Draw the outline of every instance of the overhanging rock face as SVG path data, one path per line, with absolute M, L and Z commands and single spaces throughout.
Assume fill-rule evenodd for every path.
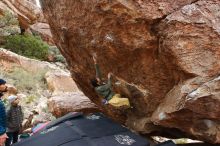
M 111 1 L 107 0 L 79 0 L 75 1 L 63 0 L 42 0 L 44 14 L 51 27 L 55 42 L 67 60 L 73 78 L 84 93 L 110 116 L 121 122 L 126 122 L 127 125 L 137 131 L 144 133 L 148 133 L 158 128 L 155 125 L 172 128 L 176 128 L 195 138 L 215 143 L 220 143 L 220 120 L 219 109 L 220 99 L 219 80 L 218 76 L 220 71 L 220 12 L 220 2 L 216 0 L 205 1 L 191 0 L 155 0 L 150 2 L 146 1 L 118 0 Z M 93 53 L 97 54 L 99 63 L 105 77 L 106 77 L 108 72 L 113 72 L 120 84 L 114 86 L 116 91 L 129 98 L 134 108 L 127 111 L 118 110 L 108 106 L 102 106 L 101 102 L 101 98 L 98 98 L 90 84 L 90 79 L 94 77 L 95 73 L 92 58 Z
M 5 4 L 13 14 L 17 15 L 18 17 L 19 22 L 22 27 L 26 29 L 30 27 L 28 26 L 31 25 L 37 22 L 45 22 L 44 16 L 43 15 L 41 9 L 36 6 L 32 1 L 22 0 L 2 0 L 1 4 L 2 3 Z
M 46 21 L 46 19 L 44 18 L 42 10 L 37 6 L 35 1 L 33 0 L 1 0 L 0 3 L 0 15 L 5 13 L 8 12 L 12 13 L 14 16 L 14 17 L 18 19 L 20 27 L 26 30 L 26 34 L 27 33 L 33 34 L 31 33 L 37 34 L 41 36 L 42 40 L 46 41 L 48 44 L 53 45 L 54 45 L 51 32 L 50 33 L 50 28 Z M 15 32 L 13 31 L 10 33 L 14 32 L 13 34 L 15 34 Z M 20 33 L 20 29 L 19 27 L 19 31 Z

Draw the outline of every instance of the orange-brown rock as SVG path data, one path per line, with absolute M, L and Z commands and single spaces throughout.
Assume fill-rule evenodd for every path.
M 10 9 L 6 4 L 1 1 L 0 2 L 0 45 L 4 45 L 5 43 L 5 37 L 7 37 L 7 36 L 20 33 L 20 29 L 16 16 Z
M 99 111 L 96 105 L 87 97 L 80 91 L 71 77 L 70 73 L 67 69 L 62 69 L 61 66 L 56 65 L 51 63 L 40 61 L 23 57 L 11 52 L 4 49 L 0 48 L 0 69 L 3 76 L 6 72 L 13 72 L 15 68 L 23 69 L 32 75 L 34 79 L 36 74 L 42 74 L 44 77 L 48 86 L 44 92 L 38 92 L 42 96 L 38 97 L 33 95 L 29 95 L 28 97 L 21 95 L 19 96 L 23 96 L 21 101 L 21 105 L 25 108 L 25 118 L 27 118 L 27 126 L 33 124 L 36 122 L 45 122 L 42 120 L 48 120 L 52 116 L 46 112 L 48 108 L 47 103 L 48 103 L 50 111 L 56 116 L 59 117 L 69 112 L 73 111 L 89 113 Z M 8 91 L 9 91 L 6 97 L 10 94 L 14 94 L 17 93 L 17 90 L 11 86 L 9 86 Z M 28 88 L 32 88 L 33 82 L 31 85 L 27 86 Z M 32 113 L 39 113 L 37 114 L 32 117 Z M 25 81 L 30 82 L 29 80 L 25 79 Z M 41 90 L 39 86 L 37 90 Z M 49 97 L 51 99 L 48 101 Z M 19 74 L 19 72 L 16 73 Z
M 45 76 L 45 78 L 47 82 L 48 88 L 54 95 L 57 94 L 61 94 L 67 92 L 78 92 L 80 91 L 71 77 L 69 73 L 70 72 L 65 72 L 61 70 L 62 71 L 58 70 L 51 70 L 53 71 L 48 71 Z
M 59 95 L 60 94 L 58 94 L 50 98 L 48 102 L 48 107 L 50 111 L 54 116 L 59 117 L 60 117 L 70 112 L 77 112 L 90 113 L 97 112 L 99 111 L 96 105 L 89 100 L 83 93 L 79 92 L 66 92 Z
M 219 111 L 213 109 L 207 112 L 203 109 L 206 105 L 210 105 L 218 107 L 219 101 L 218 81 L 209 88 L 213 92 L 203 91 L 208 94 L 206 98 L 196 98 L 190 101 L 186 98 L 190 92 L 211 81 L 219 75 L 220 69 L 220 45 L 219 41 L 220 37 L 220 19 L 219 15 L 220 5 L 220 0 L 211 0 L 207 1 L 203 0 L 159 0 L 147 1 L 139 0 L 135 1 L 131 0 L 117 0 L 113 1 L 103 0 L 78 1 L 60 0 L 41 0 L 44 13 L 51 27 L 55 42 L 67 60 L 73 78 L 84 93 L 110 116 L 116 120 L 126 123 L 130 128 L 143 133 L 148 133 L 155 129 L 155 125 L 172 128 L 176 128 L 192 137 L 214 143 L 220 143 L 219 136 L 220 128 L 212 129 L 219 126 L 220 120 Z M 130 99 L 133 109 L 127 111 L 119 110 L 101 104 L 101 97 L 97 99 L 97 95 L 90 84 L 90 80 L 95 74 L 92 57 L 95 52 L 98 57 L 98 61 L 105 77 L 106 77 L 108 72 L 113 72 L 119 84 L 114 85 L 115 90 Z M 188 88 L 186 93 L 182 91 L 182 87 L 191 80 L 195 81 Z M 167 113 L 171 117 L 167 119 L 162 119 Z M 164 111 L 161 119 L 157 117 Z M 176 108 L 176 105 L 182 105 L 181 108 Z M 206 123 L 206 127 L 201 123 Z
M 43 15 L 42 10 L 38 7 L 34 1 L 28 0 L 2 0 L 0 3 L 0 14 L 4 12 L 4 11 L 8 11 L 17 16 L 21 28 L 25 29 L 27 33 L 34 33 L 40 35 L 44 41 L 48 42 L 51 45 L 55 44 L 54 43 L 52 37 L 52 36 L 49 25 L 47 23 Z
M 220 19 L 219 15 L 220 5 L 220 1 L 201 1 L 185 6 L 179 10 L 167 16 L 158 27 L 160 39 L 159 48 L 162 56 L 168 56 L 163 60 L 166 62 L 171 62 L 169 66 L 170 70 L 181 70 L 191 75 L 191 78 L 182 80 L 166 95 L 163 101 L 154 113 L 152 119 L 155 123 L 167 127 L 177 128 L 194 136 L 198 139 L 200 139 L 214 143 L 220 143 L 220 132 L 219 128 L 220 120 L 219 110 L 220 106 L 220 84 L 218 75 L 220 70 L 220 45 L 219 41 L 220 35 Z
M 39 34 L 43 40 L 47 42 L 48 44 L 53 45 L 54 45 L 54 40 L 53 42 L 52 35 L 50 30 L 50 26 L 46 23 L 45 23 L 38 22 L 30 26 L 31 32 L 35 34 Z
M 3 15 L 4 13 L 4 11 L 8 11 L 12 13 L 14 11 L 10 11 L 12 10 L 6 5 L 8 4 L 6 4 L 2 1 L 0 1 L 0 15 Z
M 8 71 L 12 70 L 12 69 L 17 67 L 18 68 L 22 68 L 29 72 L 36 73 L 38 73 L 43 70 L 48 71 L 60 70 L 60 68 L 54 64 L 42 61 L 37 60 L 24 57 L 16 54 L 12 52 L 2 48 L 0 48 L 0 65 L 1 69 Z
M 36 3 L 37 5 L 36 0 L 26 0 L 29 1 L 34 4 L 36 5 Z
M 198 139 L 202 139 L 210 142 L 219 143 L 220 134 L 219 130 L 220 126 L 219 124 L 220 110 L 220 104 L 219 100 L 220 92 L 219 93 L 220 87 L 220 77 L 215 78 L 211 79 L 212 80 L 199 77 L 195 77 L 197 78 L 190 79 L 176 85 L 166 96 L 164 100 L 153 114 L 152 119 L 155 123 L 167 127 L 180 129 L 192 135 Z
M 28 26 L 37 22 L 45 22 L 45 20 L 42 12 L 40 8 L 38 8 L 35 4 L 30 1 L 26 0 L 2 0 L 3 3 L 7 5 L 8 8 L 18 16 L 18 20 L 19 20 L 21 26 L 26 29 L 30 27 Z

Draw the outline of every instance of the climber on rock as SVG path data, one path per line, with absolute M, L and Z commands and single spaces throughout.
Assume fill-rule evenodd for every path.
M 91 83 L 95 89 L 95 90 L 100 96 L 104 97 L 103 102 L 105 104 L 109 104 L 115 107 L 130 107 L 130 104 L 128 98 L 121 98 L 121 96 L 120 94 L 116 94 L 112 91 L 111 86 L 111 81 L 112 73 L 108 73 L 108 79 L 107 83 L 103 82 L 100 69 L 99 70 L 99 65 L 97 64 L 97 60 L 96 55 L 93 55 L 93 59 L 95 66 L 96 74 L 96 78 L 92 79 L 91 82 Z

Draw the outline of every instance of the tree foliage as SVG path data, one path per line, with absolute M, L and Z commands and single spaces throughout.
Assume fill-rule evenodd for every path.
M 48 55 L 48 50 L 49 46 L 44 42 L 42 41 L 40 37 L 38 37 L 30 35 L 10 35 L 12 36 L 8 36 L 6 40 L 5 48 L 20 55 L 35 59 L 44 60 L 46 60 Z

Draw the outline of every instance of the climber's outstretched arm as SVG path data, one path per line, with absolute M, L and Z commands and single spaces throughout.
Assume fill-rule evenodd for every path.
M 112 76 L 112 73 L 108 73 L 108 83 L 107 83 L 110 88 L 112 84 L 111 80 Z
M 98 65 L 96 56 L 93 56 L 94 66 L 95 64 L 96 75 L 96 79 L 97 79 L 101 81 L 102 79 L 101 71 L 100 70 L 99 65 Z

